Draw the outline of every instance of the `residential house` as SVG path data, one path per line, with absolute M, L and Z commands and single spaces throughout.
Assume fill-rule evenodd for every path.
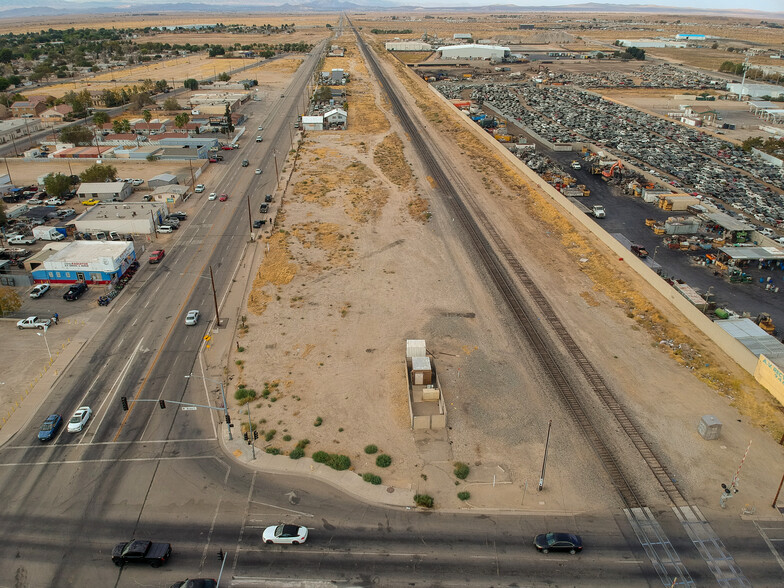
M 27 101 L 22 101 L 14 102 L 11 107 L 11 112 L 14 117 L 37 117 L 48 108 L 44 102 L 33 102 L 25 100 Z
M 67 116 L 73 112 L 73 108 L 67 104 L 60 104 L 42 112 L 40 116 L 42 122 L 47 123 L 54 124 L 63 122 Z

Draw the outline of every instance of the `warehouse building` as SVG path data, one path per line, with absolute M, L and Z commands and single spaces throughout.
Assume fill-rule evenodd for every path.
M 132 184 L 124 182 L 99 182 L 97 183 L 82 183 L 77 191 L 77 196 L 80 201 L 95 199 L 105 202 L 119 201 L 123 201 L 131 195 L 132 191 Z
M 385 42 L 385 47 L 387 51 L 432 51 L 433 49 L 431 44 L 425 42 L 414 40 L 401 40 L 397 41 Z
M 82 281 L 92 284 L 107 284 L 121 277 L 128 268 L 136 259 L 134 244 L 128 241 L 74 241 L 61 250 L 49 255 L 32 273 L 35 283 L 68 284 Z
M 101 204 L 91 207 L 72 222 L 78 232 L 92 234 L 103 233 L 107 235 L 112 231 L 121 235 L 131 234 L 142 235 L 149 235 L 154 234 L 156 225 L 165 224 L 163 220 L 167 214 L 167 207 L 165 203 L 157 202 L 131 202 L 119 204 Z
M 162 186 L 166 186 L 179 183 L 176 175 L 168 173 L 162 173 L 148 180 L 148 186 L 152 189 L 158 188 Z
M 756 99 L 764 97 L 784 97 L 784 86 L 780 86 L 767 84 L 751 83 L 748 82 L 744 83 L 731 83 L 727 84 L 727 88 L 730 93 L 743 97 L 747 97 L 751 99 Z
M 463 45 L 445 46 L 438 48 L 442 59 L 485 59 L 497 61 L 511 58 L 511 52 L 509 48 L 495 45 L 486 45 L 472 44 L 470 45 Z

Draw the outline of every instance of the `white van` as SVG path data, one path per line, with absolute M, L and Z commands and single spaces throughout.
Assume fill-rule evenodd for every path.
M 159 233 L 171 233 L 174 231 L 173 230 L 172 226 L 168 225 L 160 225 L 157 229 L 158 234 Z

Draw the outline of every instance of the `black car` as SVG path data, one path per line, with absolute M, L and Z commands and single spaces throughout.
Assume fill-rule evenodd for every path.
M 114 548 L 112 552 L 112 560 L 118 567 L 128 563 L 145 563 L 157 568 L 167 561 L 171 557 L 172 549 L 170 543 L 157 543 L 147 540 L 131 540 L 131 541 L 118 544 Z
M 79 297 L 86 292 L 88 288 L 86 283 L 82 282 L 78 282 L 70 286 L 69 290 L 63 295 L 64 300 L 69 301 L 73 301 L 78 300 Z
M 266 220 L 257 220 L 253 221 L 253 228 L 261 228 L 266 222 Z
M 273 199 L 271 194 L 267 194 L 266 196 L 265 194 L 265 202 L 267 203 L 271 203 Z
M 548 553 L 551 551 L 559 551 L 568 552 L 572 554 L 582 551 L 583 545 L 580 536 L 569 533 L 557 533 L 549 532 L 549 533 L 537 535 L 534 540 L 535 547 L 542 553 Z
M 177 212 L 173 212 L 169 214 L 169 217 L 174 218 L 176 218 L 180 220 L 186 220 L 188 215 L 184 212 L 178 211 Z
M 189 579 L 179 582 L 172 584 L 171 588 L 217 588 L 217 581 L 213 579 L 198 578 L 196 579 Z
M 268 204 L 266 203 L 262 203 L 260 206 L 260 213 L 267 213 L 268 211 Z

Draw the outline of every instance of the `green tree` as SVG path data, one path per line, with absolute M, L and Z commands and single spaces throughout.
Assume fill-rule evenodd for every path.
M 189 115 L 186 113 L 180 113 L 175 116 L 175 127 L 180 129 L 184 127 L 189 121 Z
M 106 112 L 100 111 L 93 114 L 93 123 L 97 126 L 101 126 L 111 121 L 109 116 Z
M 332 97 L 332 92 L 330 86 L 320 86 L 314 94 L 314 100 L 324 102 L 329 101 Z
M 164 101 L 163 106 L 164 110 L 171 111 L 176 110 L 180 110 L 181 108 L 176 98 L 170 97 Z
M 125 119 L 117 119 L 112 122 L 113 132 L 118 134 L 129 133 L 131 132 L 131 125 L 129 120 Z
M 22 302 L 18 294 L 13 288 L 5 286 L 0 286 L 0 315 L 4 316 L 8 313 L 15 312 L 21 308 Z
M 94 138 L 92 131 L 84 125 L 75 125 L 64 128 L 60 132 L 60 139 L 64 142 L 82 146 L 91 144 Z
M 164 80 L 160 80 L 156 82 L 155 87 L 154 89 L 156 93 L 162 93 L 167 92 L 169 88 L 168 83 Z
M 228 82 L 231 78 L 231 77 L 228 73 L 224 72 L 222 72 L 222 73 L 218 75 L 218 81 L 224 82 Z
M 71 184 L 70 180 L 70 176 L 59 173 L 50 173 L 45 177 L 44 184 L 46 192 L 51 196 L 55 197 L 59 197 L 66 193 L 70 188 Z
M 747 152 L 750 152 L 754 148 L 761 149 L 764 143 L 763 137 L 758 136 L 756 137 L 752 137 L 745 139 L 742 143 L 742 149 Z
M 148 135 L 150 129 L 149 124 L 151 120 L 152 116 L 152 115 L 150 111 L 145 109 L 142 113 L 142 116 L 144 120 L 147 125 Z
M 192 78 L 191 78 L 184 80 L 183 84 L 183 86 L 189 90 L 193 91 L 197 90 L 199 86 L 197 80 Z
M 224 116 L 227 124 L 226 128 L 228 133 L 233 132 L 234 128 L 232 121 L 230 106 L 227 102 L 226 105 Z
M 85 170 L 79 176 L 82 182 L 94 183 L 98 183 L 116 179 L 117 175 L 117 171 L 114 166 L 105 164 L 98 164 L 96 163 Z

